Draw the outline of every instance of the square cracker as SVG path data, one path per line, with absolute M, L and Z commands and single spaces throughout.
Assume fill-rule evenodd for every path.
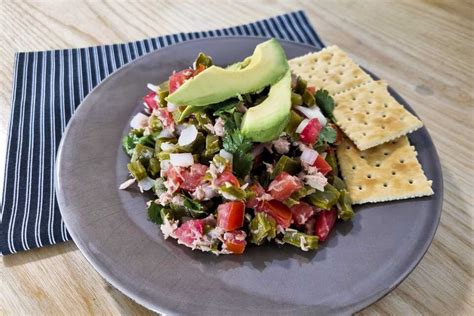
M 366 73 L 355 63 L 337 46 L 330 46 L 318 52 L 309 54 L 289 60 L 290 67 L 293 73 L 300 76 L 307 81 L 309 85 L 313 86 L 317 89 L 322 88 L 326 89 L 332 95 L 348 90 L 365 83 L 373 81 L 371 77 Z
M 411 132 L 423 126 L 422 122 L 408 111 L 391 96 L 387 89 L 387 84 L 383 81 L 373 81 L 366 84 L 334 96 L 336 107 L 334 111 L 334 116 L 337 120 L 337 124 L 356 145 L 361 150 L 365 150 L 394 139 Z
M 369 202 L 378 202 L 432 195 L 433 191 L 431 187 L 432 181 L 428 181 L 416 157 L 417 153 L 412 145 L 411 146 L 406 135 L 395 140 L 365 151 L 359 151 L 350 140 L 344 137 L 343 141 L 337 148 L 337 155 L 342 175 L 347 185 L 349 193 L 352 199 L 354 204 L 361 204 Z

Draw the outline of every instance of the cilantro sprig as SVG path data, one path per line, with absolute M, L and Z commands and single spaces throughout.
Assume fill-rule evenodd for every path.
M 235 114 L 232 117 L 228 117 L 224 126 L 226 131 L 226 133 L 223 139 L 223 146 L 225 150 L 233 154 L 233 170 L 237 176 L 243 178 L 250 173 L 253 163 L 253 157 L 250 152 L 252 148 L 252 143 L 250 140 L 243 136 L 239 128 L 241 120 L 241 116 Z
M 321 89 L 316 92 L 315 97 L 316 103 L 319 108 L 320 108 L 324 115 L 333 121 L 335 121 L 335 119 L 333 115 L 333 113 L 335 106 L 334 99 L 330 96 L 328 91 L 326 90 Z

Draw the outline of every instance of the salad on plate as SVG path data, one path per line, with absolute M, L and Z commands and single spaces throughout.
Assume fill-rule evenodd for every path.
M 247 247 L 271 242 L 295 246 L 304 251 L 313 250 L 326 240 L 337 220 L 349 221 L 354 217 L 351 200 L 344 182 L 339 176 L 335 148 L 341 141 L 341 133 L 333 122 L 334 101 L 327 91 L 308 85 L 306 81 L 291 73 L 285 53 L 280 45 L 274 38 L 256 46 L 253 54 L 242 61 L 223 67 L 215 66 L 211 57 L 201 52 L 191 67 L 171 73 L 168 81 L 156 85 L 148 84 L 150 91 L 144 98 L 144 111 L 135 115 L 130 123 L 131 129 L 123 139 L 123 148 L 131 158 L 127 166 L 131 177 L 120 186 L 122 190 L 136 183 L 142 192 L 149 191 L 154 197 L 147 203 L 149 219 L 159 225 L 165 239 L 171 237 L 184 246 L 216 254 L 242 254 Z

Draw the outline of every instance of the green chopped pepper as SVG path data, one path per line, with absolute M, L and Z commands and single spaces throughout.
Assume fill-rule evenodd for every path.
M 148 166 L 149 162 L 150 159 L 153 158 L 154 154 L 154 149 L 150 147 L 138 143 L 135 147 L 131 158 L 131 162 L 140 161 L 144 166 Z
M 261 245 L 264 241 L 272 239 L 276 237 L 276 227 L 277 225 L 275 220 L 271 217 L 265 213 L 259 211 L 251 221 L 249 225 L 250 233 L 250 242 L 257 245 Z
M 318 237 L 314 235 L 310 235 L 302 233 L 294 229 L 286 229 L 283 239 L 284 242 L 300 248 L 301 250 L 305 251 L 317 249 L 319 245 L 318 243 L 319 241 Z
M 325 159 L 327 163 L 331 166 L 332 170 L 333 171 L 331 171 L 333 175 L 337 175 L 339 173 L 338 170 L 338 165 L 336 155 L 334 151 L 332 150 L 330 150 L 327 155 Z
M 195 68 L 197 69 L 199 65 L 202 65 L 206 67 L 207 68 L 213 65 L 213 61 L 211 57 L 204 54 L 205 53 L 200 52 L 197 57 L 194 64 L 195 64 Z
M 324 192 L 318 190 L 306 197 L 309 203 L 316 207 L 324 210 L 328 210 L 332 208 L 337 202 L 339 198 L 340 194 L 338 190 L 335 187 L 328 183 L 324 188 Z
M 351 220 L 354 218 L 355 214 L 352 208 L 352 201 L 348 192 L 344 189 L 340 191 L 340 196 L 338 202 L 338 217 L 344 220 L 345 221 Z
M 312 94 L 307 90 L 306 89 L 302 96 L 303 102 L 303 103 L 309 107 L 313 106 L 316 103 L 314 95 Z
M 203 154 L 204 157 L 209 158 L 210 158 L 215 154 L 220 151 L 220 138 L 215 135 L 209 134 L 206 136 L 205 143 L 205 150 Z
M 340 191 L 343 190 L 347 190 L 346 184 L 345 183 L 342 179 L 337 176 L 334 176 L 332 180 L 332 184 L 336 189 Z
M 161 215 L 161 211 L 162 211 L 164 207 L 163 206 L 152 201 L 149 206 L 148 209 L 148 216 L 149 220 L 156 224 L 160 224 L 159 225 L 163 224 L 163 220 Z
M 298 76 L 296 80 L 296 85 L 294 89 L 297 94 L 303 95 L 306 90 L 307 86 L 307 82 L 299 76 Z
M 147 175 L 145 167 L 141 164 L 139 160 L 136 161 L 132 162 L 131 161 L 128 165 L 127 163 L 127 167 L 129 171 L 136 180 L 139 181 L 145 178 Z
M 234 186 L 230 185 L 224 185 L 219 187 L 219 190 L 224 197 L 230 200 L 245 200 L 246 196 L 246 192 L 243 190 Z
M 160 162 L 156 157 L 155 159 L 154 157 L 149 160 L 149 164 L 147 170 L 150 175 L 154 177 L 156 177 L 159 173 L 161 169 L 160 166 Z
M 292 92 L 291 97 L 291 105 L 294 106 L 301 106 L 303 103 L 303 99 L 301 95 L 296 93 Z
M 160 90 L 158 94 L 159 99 L 159 103 L 160 107 L 166 107 L 167 105 L 166 97 L 169 95 L 168 87 L 167 86 L 166 90 Z
M 178 123 L 180 123 L 182 122 L 188 117 L 192 114 L 200 112 L 203 110 L 203 107 L 187 106 L 186 107 L 181 113 L 178 119 Z
M 294 139 L 297 139 L 298 137 L 296 133 L 296 130 L 299 125 L 303 119 L 299 114 L 292 110 L 290 113 L 290 115 L 288 123 L 284 131 Z
M 282 155 L 276 164 L 273 170 L 272 174 L 272 178 L 274 178 L 284 171 L 288 173 L 293 175 L 297 173 L 301 170 L 301 167 L 300 162 L 285 155 Z

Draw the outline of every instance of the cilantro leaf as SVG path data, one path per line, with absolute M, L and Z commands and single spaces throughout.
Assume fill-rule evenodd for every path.
M 253 156 L 249 153 L 238 153 L 233 155 L 233 167 L 234 171 L 239 177 L 243 178 L 248 174 L 249 174 L 253 164 Z
M 315 143 L 315 147 L 319 147 L 324 145 L 326 143 L 333 143 L 335 142 L 337 137 L 337 133 L 335 129 L 329 126 L 324 126 L 320 132 L 318 140 L 316 144 Z
M 153 202 L 152 202 L 148 208 L 148 216 L 149 220 L 156 224 L 160 224 L 159 225 L 163 224 L 163 221 L 161 215 L 161 211 L 163 207 L 163 206 L 160 205 Z
M 328 91 L 326 90 L 321 89 L 317 91 L 315 95 L 316 103 L 326 117 L 330 118 L 332 121 L 336 121 L 333 115 L 333 112 L 335 105 L 333 98 L 330 96 Z
M 194 218 L 199 217 L 206 214 L 206 213 L 202 204 L 196 201 L 191 199 L 188 197 L 182 194 L 183 200 L 184 198 L 183 205 L 189 215 Z
M 252 148 L 252 143 L 241 134 L 240 130 L 234 130 L 231 132 L 226 134 L 223 139 L 223 146 L 225 150 L 233 154 L 240 153 L 244 153 L 248 151 Z

